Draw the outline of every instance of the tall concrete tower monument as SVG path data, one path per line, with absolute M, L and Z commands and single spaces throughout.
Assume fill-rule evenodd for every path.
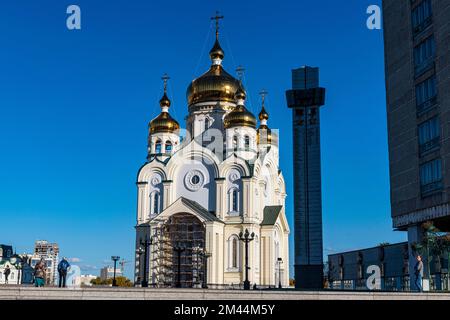
M 323 289 L 323 259 L 322 226 L 321 174 L 320 129 L 320 106 L 324 105 L 325 97 L 325 89 L 319 87 L 319 69 L 305 66 L 300 68 L 292 70 L 292 90 L 286 91 L 287 105 L 292 109 L 293 129 L 293 159 L 294 181 L 294 230 L 295 252 L 295 287 L 302 289 Z

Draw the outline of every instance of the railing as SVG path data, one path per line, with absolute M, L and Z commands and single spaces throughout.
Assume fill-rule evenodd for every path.
M 421 186 L 421 193 L 422 197 L 425 197 L 433 194 L 437 192 L 439 192 L 443 189 L 443 185 L 442 180 L 434 182 Z
M 425 20 L 415 27 L 413 27 L 413 33 L 414 37 L 416 37 L 422 33 L 425 30 L 432 24 L 432 16 L 429 17 L 425 19 Z
M 381 280 L 381 291 L 398 292 L 404 292 L 410 291 L 410 278 L 407 274 L 406 276 L 392 277 L 383 277 Z M 353 280 L 340 280 L 328 282 L 330 284 L 327 289 L 337 290 L 360 291 L 371 291 L 365 286 L 366 279 L 357 279 Z M 448 273 L 432 274 L 431 277 L 429 290 L 433 292 L 449 291 L 450 285 L 450 278 Z
M 420 145 L 419 148 L 420 155 L 422 156 L 426 153 L 436 150 L 440 148 L 440 137 L 437 137 Z
M 417 116 L 419 117 L 423 115 L 425 113 L 429 111 L 437 105 L 437 98 L 436 96 L 428 100 L 417 106 Z
M 434 57 L 431 57 L 424 61 L 420 64 L 416 66 L 415 67 L 415 78 L 417 78 L 426 72 L 432 69 L 434 69 L 435 65 Z

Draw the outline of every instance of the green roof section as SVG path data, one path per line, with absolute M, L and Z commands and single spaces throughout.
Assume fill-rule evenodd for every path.
M 264 208 L 263 215 L 264 213 L 263 220 L 261 223 L 261 225 L 274 225 L 281 211 L 282 207 L 281 205 L 277 206 L 265 206 Z

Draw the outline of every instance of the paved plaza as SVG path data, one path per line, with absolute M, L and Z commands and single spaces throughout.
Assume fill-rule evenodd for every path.
M 238 290 L 222 290 L 188 289 L 118 288 L 107 287 L 95 288 L 69 288 L 63 289 L 51 287 L 43 288 L 13 286 L 3 287 L 0 287 L 0 300 L 19 300 L 42 299 L 73 300 L 111 300 L 115 299 L 120 300 L 450 300 L 450 293 L 421 293 L 399 292 L 366 292 L 332 291 L 306 291 L 284 290 L 252 290 L 248 291 Z

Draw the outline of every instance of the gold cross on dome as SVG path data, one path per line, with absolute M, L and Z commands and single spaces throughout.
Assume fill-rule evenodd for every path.
M 216 11 L 216 15 L 213 17 L 211 17 L 211 20 L 215 20 L 216 34 L 216 38 L 218 38 L 219 30 L 219 20 L 224 18 L 224 16 L 219 15 L 219 11 Z
M 242 80 L 244 73 L 245 69 L 241 66 L 239 66 L 236 68 L 236 72 L 238 76 L 239 80 Z
M 265 99 L 265 98 L 268 93 L 265 89 L 263 89 L 258 93 L 261 95 L 262 100 L 262 104 L 264 107 Z
M 166 94 L 167 90 L 167 83 L 170 78 L 167 74 L 166 72 L 161 78 L 163 80 L 164 84 L 164 91 Z

